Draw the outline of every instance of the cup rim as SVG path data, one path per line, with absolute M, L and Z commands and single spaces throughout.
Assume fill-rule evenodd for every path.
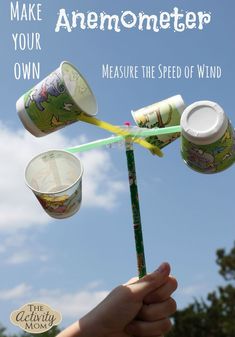
M 28 163 L 25 169 L 24 178 L 25 182 L 29 189 L 36 193 L 37 194 L 39 194 L 44 195 L 42 194 L 50 195 L 54 195 L 59 194 L 65 192 L 75 186 L 82 178 L 84 172 L 84 168 L 82 163 L 80 159 L 73 154 L 65 150 L 53 149 L 49 149 L 49 150 L 42 152 L 32 158 Z M 39 157 L 45 154 L 49 153 L 50 152 L 60 152 L 65 153 L 71 157 L 75 158 L 79 163 L 80 165 L 81 170 L 80 174 L 76 180 L 70 186 L 66 188 L 55 192 L 41 191 L 34 188 L 28 183 L 26 176 L 28 170 L 31 163 Z
M 75 106 L 79 107 L 85 114 L 91 117 L 96 116 L 98 112 L 98 106 L 96 98 L 93 92 L 93 91 L 85 78 L 80 72 L 73 64 L 68 61 L 62 61 L 59 67 L 61 75 L 63 79 L 64 84 L 66 88 L 67 93 L 72 100 L 74 102 Z M 64 80 L 63 75 L 62 69 L 64 64 L 67 64 L 71 67 L 77 72 L 84 82 L 88 88 L 90 92 L 93 99 L 94 99 L 95 107 L 95 113 L 92 114 L 84 111 L 82 109 L 77 103 L 74 98 L 70 93 L 66 84 Z
M 24 94 L 17 100 L 16 105 L 16 110 L 19 118 L 23 125 L 25 129 L 33 135 L 37 137 L 41 137 L 47 135 L 46 133 L 42 132 L 32 120 L 29 116 L 25 108 L 25 105 L 24 100 L 25 94 Z

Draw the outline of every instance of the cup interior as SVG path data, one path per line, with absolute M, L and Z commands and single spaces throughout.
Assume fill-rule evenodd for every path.
M 64 151 L 54 150 L 56 151 L 49 151 L 41 154 L 31 160 L 26 169 L 25 176 L 26 182 L 31 189 L 35 192 L 45 194 L 54 194 L 62 192 L 71 188 L 79 181 L 80 181 L 82 176 L 83 170 L 80 160 L 73 155 Z
M 70 95 L 78 106 L 79 106 L 82 111 L 91 116 L 97 115 L 97 105 L 95 97 L 91 89 L 86 81 L 78 71 L 77 69 L 67 62 L 63 62 L 61 68 L 62 73 L 65 85 Z

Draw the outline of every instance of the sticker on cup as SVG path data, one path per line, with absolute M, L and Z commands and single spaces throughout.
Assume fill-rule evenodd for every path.
M 146 107 L 136 111 L 132 111 L 132 115 L 137 125 L 142 128 L 161 128 L 179 125 L 180 121 L 181 115 L 185 108 L 186 107 L 182 97 L 179 95 L 177 95 Z M 161 148 L 163 148 L 175 140 L 180 137 L 180 133 L 175 133 L 171 134 L 154 136 L 147 137 L 146 141 Z
M 181 117 L 182 138 L 181 145 L 181 154 L 186 164 L 191 168 L 201 173 L 214 173 L 222 171 L 230 167 L 235 161 L 235 135 L 234 130 L 223 109 L 216 103 L 209 101 L 199 101 L 187 107 Z
M 79 115 L 83 112 L 90 116 L 95 116 L 97 113 L 97 105 L 95 97 L 91 89 L 85 79 L 74 66 L 68 62 L 64 61 L 57 70 L 54 71 L 37 85 L 22 96 L 16 103 L 16 108 L 19 116 L 25 128 L 36 137 L 44 136 L 50 133 L 62 128 L 79 120 Z
M 27 185 L 33 192 L 43 208 L 51 217 L 58 219 L 68 218 L 75 214 L 80 208 L 82 200 L 82 182 L 83 168 L 79 159 L 73 155 L 65 151 L 59 150 L 51 150 L 40 154 L 31 160 L 28 165 L 25 172 L 25 177 Z

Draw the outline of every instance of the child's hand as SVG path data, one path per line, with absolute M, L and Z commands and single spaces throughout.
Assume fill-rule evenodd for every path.
M 150 274 L 139 280 L 133 279 L 126 284 L 116 288 L 94 309 L 80 320 L 79 322 L 68 328 L 59 335 L 59 337 L 132 337 L 160 337 L 171 329 L 171 323 L 169 318 L 176 310 L 176 302 L 170 297 L 177 287 L 177 282 L 173 277 L 169 276 L 170 270 L 170 266 L 165 262 L 158 270 Z

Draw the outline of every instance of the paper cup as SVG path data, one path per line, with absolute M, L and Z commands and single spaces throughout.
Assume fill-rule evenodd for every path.
M 143 108 L 136 111 L 132 111 L 132 115 L 134 119 L 137 126 L 145 128 L 161 128 L 179 125 L 180 121 L 181 115 L 185 108 L 185 103 L 180 95 L 177 95 L 162 101 Z M 154 136 L 147 137 L 146 141 L 161 148 L 163 148 L 174 141 L 176 139 L 180 137 L 180 133 L 175 133 L 171 134 Z
M 52 218 L 61 219 L 67 218 L 75 214 L 80 209 L 82 198 L 82 180 L 83 168 L 79 159 L 73 155 L 65 151 L 57 150 L 51 150 L 40 154 L 31 160 L 28 165 L 25 172 L 25 177 L 27 185 L 33 192 L 43 208 Z
M 233 164 L 235 160 L 235 135 L 233 127 L 221 107 L 216 103 L 209 101 L 199 101 L 187 107 L 182 115 L 181 120 L 182 133 L 181 152 L 183 158 L 186 164 L 192 169 L 202 173 L 215 173 L 225 170 Z
M 49 75 L 32 89 L 23 95 L 16 103 L 16 108 L 19 116 L 25 128 L 36 137 L 44 136 L 79 120 L 79 113 L 83 112 L 90 116 L 96 115 L 97 111 L 97 105 L 96 100 L 88 84 L 84 78 L 74 66 L 65 61 L 61 63 L 60 67 Z

